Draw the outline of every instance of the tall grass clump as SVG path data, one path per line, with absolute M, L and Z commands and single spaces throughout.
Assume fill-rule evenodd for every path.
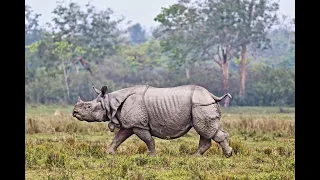
M 109 131 L 105 123 L 91 123 L 78 121 L 78 120 L 70 116 L 64 115 L 62 115 L 58 117 L 47 115 L 43 115 L 39 116 L 35 116 L 27 117 L 25 121 L 25 133 L 28 134 L 44 133 L 53 134 L 61 132 L 69 133 L 77 133 L 90 134 L 100 132 L 104 132 Z
M 248 115 L 240 115 L 238 120 L 226 120 L 222 121 L 222 126 L 231 131 L 249 134 L 255 134 L 259 133 L 261 134 L 270 133 L 274 133 L 278 132 L 285 136 L 294 136 L 295 133 L 294 120 L 281 120 L 267 116 L 266 117 L 258 118 L 254 116 Z

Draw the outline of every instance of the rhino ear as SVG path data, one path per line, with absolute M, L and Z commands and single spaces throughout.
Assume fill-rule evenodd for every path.
M 104 96 L 107 92 L 108 94 L 108 87 L 107 86 L 103 86 L 101 89 L 102 96 Z
M 97 94 L 100 94 L 101 93 L 100 90 L 99 90 L 93 86 L 92 87 Z

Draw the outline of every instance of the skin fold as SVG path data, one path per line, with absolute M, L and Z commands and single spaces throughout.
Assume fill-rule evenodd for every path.
M 98 95 L 96 99 L 86 102 L 82 101 L 80 97 L 74 107 L 72 115 L 81 121 L 94 122 L 104 122 L 108 121 L 108 128 L 113 132 L 115 128 L 120 128 L 115 136 L 107 152 L 112 154 L 116 153 L 118 147 L 128 138 L 135 133 L 141 140 L 145 142 L 149 150 L 149 155 L 153 156 L 156 155 L 154 137 L 165 139 L 173 139 L 178 138 L 184 135 L 193 127 L 200 136 L 199 146 L 195 155 L 203 155 L 211 146 L 211 139 L 220 145 L 225 156 L 229 158 L 232 154 L 232 149 L 229 145 L 229 134 L 220 127 L 221 110 L 218 102 L 227 97 L 232 98 L 230 94 L 226 94 L 221 97 L 216 97 L 203 87 L 195 85 L 187 85 L 168 88 L 158 88 L 145 85 L 138 85 L 108 93 L 108 89 L 106 85 L 99 90 L 93 86 L 93 88 Z

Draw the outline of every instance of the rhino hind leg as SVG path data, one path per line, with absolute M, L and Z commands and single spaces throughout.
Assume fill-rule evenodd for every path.
M 229 134 L 225 131 L 221 129 L 219 129 L 217 133 L 213 138 L 214 141 L 218 143 L 221 147 L 225 156 L 228 158 L 232 156 L 232 149 L 229 144 Z
M 229 145 L 229 134 L 225 131 L 221 129 L 220 120 L 221 116 L 221 112 L 219 104 L 215 103 L 215 104 L 203 106 L 194 106 L 192 110 L 192 112 L 193 118 L 192 116 L 193 127 L 202 138 L 207 139 L 212 139 L 220 145 L 222 149 L 224 154 L 227 158 L 231 156 L 232 156 L 232 149 Z M 198 151 L 206 148 L 207 146 L 203 142 L 207 140 L 201 140 L 201 138 L 200 139 Z M 201 145 L 201 143 L 203 144 L 205 145 Z M 209 142 L 208 140 L 206 141 Z
M 141 140 L 145 142 L 149 150 L 149 154 L 150 156 L 154 156 L 156 155 L 155 148 L 155 142 L 150 132 L 147 130 L 139 128 L 133 128 L 134 135 L 135 133 Z
M 210 104 L 212 105 L 202 106 L 194 106 L 192 109 L 192 118 L 193 126 L 197 133 L 201 136 L 207 139 L 212 139 L 217 132 L 220 128 L 220 119 L 221 115 L 220 108 L 218 104 Z
M 110 154 L 115 154 L 117 150 L 117 149 L 120 145 L 122 143 L 133 134 L 133 130 L 131 129 L 120 129 L 114 138 L 110 146 L 107 151 Z
M 211 146 L 212 145 L 211 143 L 211 139 L 207 139 L 202 136 L 200 136 L 199 144 L 197 152 L 196 151 L 195 156 L 199 156 L 204 154 Z

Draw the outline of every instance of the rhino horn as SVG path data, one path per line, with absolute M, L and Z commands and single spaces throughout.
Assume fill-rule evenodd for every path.
M 79 102 L 83 102 L 80 97 L 79 95 L 77 101 Z

